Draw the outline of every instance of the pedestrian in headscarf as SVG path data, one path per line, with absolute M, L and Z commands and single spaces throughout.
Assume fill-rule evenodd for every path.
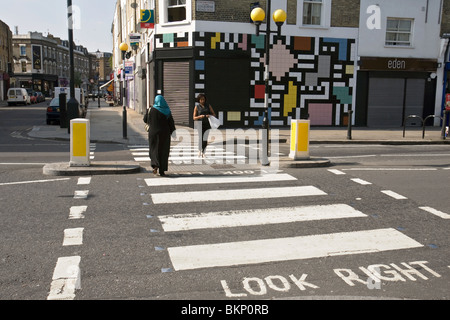
M 148 137 L 149 141 L 149 154 L 151 162 L 151 166 L 155 175 L 159 169 L 159 173 L 162 177 L 168 169 L 168 161 L 170 150 L 170 138 L 175 129 L 174 120 L 169 106 L 162 95 L 157 95 L 155 98 L 155 103 L 146 113 L 143 120 L 149 125 Z

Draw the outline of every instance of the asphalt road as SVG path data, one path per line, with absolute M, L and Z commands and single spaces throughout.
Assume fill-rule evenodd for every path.
M 201 306 L 200 300 L 239 301 L 326 299 L 448 299 L 450 294 L 449 226 L 450 200 L 448 188 L 450 179 L 450 146 L 311 145 L 311 155 L 329 158 L 334 165 L 326 168 L 283 169 L 268 176 L 267 168 L 258 166 L 207 166 L 171 165 L 168 178 L 155 177 L 146 170 L 138 174 L 83 177 L 50 177 L 42 174 L 43 163 L 67 161 L 69 144 L 63 141 L 29 139 L 25 131 L 46 120 L 39 105 L 23 108 L 1 108 L 0 113 L 0 159 L 1 239 L 0 300 L 41 300 L 62 298 L 80 300 L 100 299 L 181 301 L 173 312 L 180 313 L 194 300 L 193 306 Z M 133 158 L 130 145 L 96 144 L 91 149 L 96 160 Z M 71 258 L 63 268 L 59 263 L 65 258 Z M 55 272 L 62 268 L 71 272 Z

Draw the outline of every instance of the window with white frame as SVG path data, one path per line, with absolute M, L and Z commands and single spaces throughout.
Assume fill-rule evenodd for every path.
M 191 14 L 192 0 L 159 0 L 160 8 L 164 9 L 159 11 L 160 23 L 164 24 L 168 23 L 185 22 L 189 22 L 191 19 Z
M 322 25 L 322 18 L 323 0 L 304 0 L 303 3 L 303 11 L 302 24 L 305 25 L 313 25 L 318 26 Z
M 183 21 L 186 20 L 186 0 L 168 0 L 167 11 L 167 22 Z
M 412 46 L 412 42 L 411 38 L 413 25 L 413 19 L 387 18 L 386 35 L 386 40 L 385 42 L 386 46 L 404 46 L 408 47 Z

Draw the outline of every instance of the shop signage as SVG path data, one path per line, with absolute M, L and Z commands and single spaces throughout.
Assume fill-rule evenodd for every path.
M 141 28 L 148 28 L 153 29 L 155 21 L 154 20 L 154 10 L 141 10 Z
M 433 59 L 424 59 L 389 57 L 361 57 L 359 62 L 359 66 L 361 71 L 408 71 L 431 72 L 436 71 L 438 66 L 437 60 Z
M 139 33 L 130 33 L 129 35 L 130 45 L 133 46 L 138 46 L 140 42 L 141 36 L 141 34 Z
M 134 69 L 133 71 L 134 67 L 133 69 L 134 64 L 133 61 L 125 61 L 125 75 L 133 75 Z
M 214 13 L 215 11 L 215 2 L 213 1 L 197 1 L 196 4 L 196 11 L 199 12 L 205 12 Z

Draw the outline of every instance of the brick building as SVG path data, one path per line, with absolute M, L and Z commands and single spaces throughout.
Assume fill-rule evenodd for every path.
M 388 1 L 378 0 L 381 16 L 373 17 L 367 13 L 370 3 L 363 0 L 272 0 L 272 10 L 283 9 L 288 15 L 280 36 L 270 34 L 270 102 L 269 115 L 271 126 L 289 126 L 292 119 L 309 118 L 314 126 L 346 126 L 349 120 L 360 126 L 384 124 L 376 106 L 367 101 L 378 88 L 367 86 L 374 72 L 360 63 L 375 54 L 380 57 L 405 58 L 412 55 L 415 60 L 426 59 L 430 62 L 426 68 L 413 76 L 426 80 L 423 84 L 424 97 L 433 97 L 433 102 L 418 107 L 414 111 L 441 113 L 437 98 L 442 92 L 438 85 L 443 69 L 440 49 L 446 40 L 440 37 L 448 16 L 447 2 L 437 1 L 424 5 L 417 1 L 397 0 L 395 9 Z M 264 114 L 264 79 L 265 33 L 256 36 L 255 25 L 250 22 L 250 12 L 256 5 L 266 9 L 266 1 L 242 0 L 238 1 L 218 0 L 148 0 L 134 1 L 118 0 L 113 27 L 115 73 L 123 67 L 119 46 L 122 41 L 129 42 L 129 33 L 141 33 L 140 47 L 130 50 L 134 73 L 127 76 L 128 106 L 142 112 L 160 89 L 172 108 L 176 122 L 193 126 L 192 114 L 197 94 L 204 92 L 225 127 L 261 127 Z M 414 43 L 402 47 L 386 42 L 388 19 L 394 14 L 402 20 L 413 20 L 416 34 L 425 34 L 429 36 L 414 38 Z M 140 28 L 140 9 L 155 9 L 155 29 Z M 377 18 L 380 23 L 375 43 L 367 31 L 370 18 Z M 412 76 L 407 69 L 401 74 L 387 74 L 379 69 L 378 80 L 385 76 L 401 78 Z M 402 115 L 397 105 L 395 112 L 399 118 L 392 125 L 402 124 Z M 427 12 L 428 22 L 424 23 L 423 12 Z M 276 31 L 276 24 L 271 20 L 271 29 Z M 265 22 L 260 29 L 265 30 Z M 436 85 L 430 87 L 428 81 Z M 411 80 L 416 85 L 422 85 Z
M 12 73 L 11 67 L 13 59 L 12 58 L 12 33 L 8 25 L 0 20 L 0 100 L 7 100 L 7 92 L 10 86 L 10 77 Z

